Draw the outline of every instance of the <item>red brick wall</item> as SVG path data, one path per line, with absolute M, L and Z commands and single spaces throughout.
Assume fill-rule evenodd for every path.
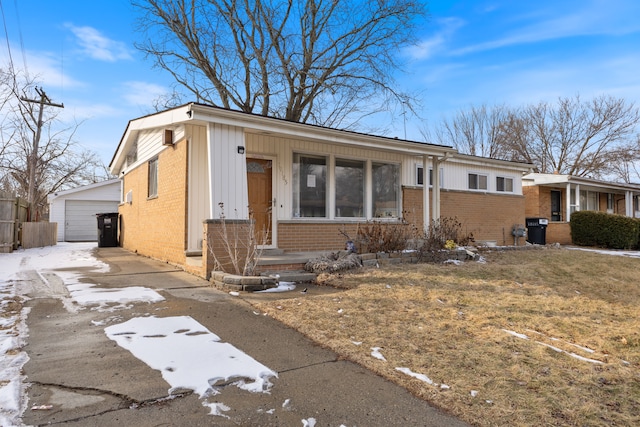
M 187 141 L 182 141 L 160 152 L 158 159 L 158 197 L 148 199 L 148 163 L 144 163 L 124 175 L 124 192 L 132 191 L 132 204 L 122 204 L 119 208 L 121 219 L 121 245 L 128 250 L 157 259 L 181 265 L 185 263 L 185 254 L 187 234 L 186 217 L 187 189 Z

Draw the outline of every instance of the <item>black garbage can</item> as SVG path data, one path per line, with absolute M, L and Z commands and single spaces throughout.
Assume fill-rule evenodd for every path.
M 96 214 L 98 223 L 98 247 L 118 247 L 118 213 L 99 213 L 101 214 Z
M 548 223 L 548 218 L 526 218 L 527 236 L 527 242 L 534 244 L 545 245 L 546 243 L 546 230 Z

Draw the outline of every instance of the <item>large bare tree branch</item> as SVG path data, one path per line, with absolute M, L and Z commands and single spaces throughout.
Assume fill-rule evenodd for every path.
M 155 65 L 169 72 L 178 84 L 202 101 L 213 105 L 295 121 L 331 126 L 337 123 L 355 122 L 363 115 L 379 110 L 390 99 L 398 103 L 412 101 L 412 97 L 394 92 L 393 72 L 401 68 L 397 53 L 404 46 L 414 41 L 416 18 L 425 14 L 423 2 L 412 0 L 371 1 L 365 0 L 344 1 L 330 0 L 140 0 L 133 3 L 142 10 L 140 28 L 144 38 L 136 46 L 154 60 Z

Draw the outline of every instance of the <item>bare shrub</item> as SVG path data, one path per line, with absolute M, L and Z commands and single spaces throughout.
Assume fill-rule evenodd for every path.
M 401 223 L 391 223 L 373 220 L 358 225 L 356 238 L 354 239 L 357 249 L 360 253 L 373 253 L 384 252 L 388 253 L 402 251 L 408 248 L 408 244 L 416 237 L 416 227 L 404 221 Z
M 257 231 L 253 214 L 250 210 L 248 221 L 242 220 L 227 220 L 224 210 L 224 203 L 220 202 L 220 227 L 216 228 L 216 232 L 208 237 L 208 249 L 214 260 L 214 270 L 244 276 L 254 275 L 257 262 L 263 253 L 263 246 L 268 242 L 268 230 Z M 214 240 L 219 240 L 223 251 L 216 253 Z M 236 210 L 236 217 L 239 216 Z
M 419 260 L 438 260 L 439 262 L 440 257 L 434 256 L 436 253 L 446 249 L 451 249 L 455 246 L 465 246 L 471 243 L 474 239 L 472 233 L 463 233 L 463 224 L 456 218 L 445 217 L 438 220 L 432 220 L 430 224 L 428 232 L 415 241 L 417 242 L 415 249 Z
M 308 261 L 305 266 L 305 270 L 315 273 L 333 273 L 357 268 L 362 266 L 362 259 L 356 254 L 350 253 L 333 253 L 314 259 Z

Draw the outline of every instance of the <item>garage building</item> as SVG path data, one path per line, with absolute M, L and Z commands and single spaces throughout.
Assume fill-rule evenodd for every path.
M 118 212 L 118 208 L 121 198 L 121 185 L 119 179 L 114 179 L 55 193 L 48 196 L 48 200 L 50 208 L 50 222 L 58 222 L 57 240 L 70 242 L 83 241 L 98 241 L 96 214 L 103 213 Z

